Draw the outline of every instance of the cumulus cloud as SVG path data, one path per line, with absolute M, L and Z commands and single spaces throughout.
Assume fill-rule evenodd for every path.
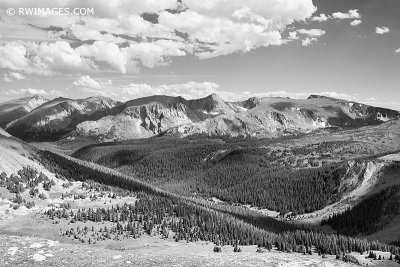
M 46 69 L 57 71 L 76 70 L 81 71 L 88 70 L 92 64 L 87 60 L 83 59 L 79 53 L 74 49 L 70 45 L 70 44 L 64 41 L 58 41 L 54 43 L 46 43 L 44 42 L 39 44 L 33 43 L 31 47 L 32 48 L 32 52 L 36 54 L 37 65 L 45 66 Z
M 151 68 L 168 63 L 171 57 L 184 56 L 191 50 L 190 46 L 180 42 L 169 40 L 159 40 L 152 42 L 131 42 L 129 46 L 121 48 L 116 44 L 112 42 L 97 41 L 91 44 L 85 44 L 74 49 L 68 42 L 63 41 L 59 41 L 52 43 L 45 42 L 37 43 L 33 42 L 7 43 L 0 46 L 0 67 L 12 70 L 43 75 L 53 75 L 57 73 L 80 72 L 95 72 L 101 69 L 108 69 L 116 70 L 122 73 L 126 73 L 128 67 L 134 72 L 138 72 L 138 65 L 142 65 Z
M 25 88 L 27 89 L 22 89 L 14 90 L 16 89 L 11 89 L 5 92 L 6 95 L 45 95 L 49 94 L 44 90 L 40 89 L 29 88 Z
M 389 32 L 390 31 L 388 27 L 376 27 L 375 30 L 376 34 L 378 34 L 382 35 Z
M 100 83 L 93 79 L 88 75 L 84 75 L 86 76 L 81 76 L 77 81 L 73 82 L 73 85 L 79 87 L 85 87 L 95 89 L 100 89 L 101 87 Z
M 395 49 L 395 53 L 398 54 L 400 53 L 400 49 L 399 47 L 396 51 Z
M 86 90 L 87 93 L 95 92 L 97 94 L 112 98 L 116 100 L 126 101 L 141 97 L 156 95 L 180 96 L 186 99 L 195 99 L 205 97 L 211 94 L 216 94 L 226 101 L 242 101 L 252 97 L 257 97 L 261 98 L 266 97 L 288 97 L 298 99 L 303 99 L 313 94 L 321 95 L 348 100 L 357 101 L 357 99 L 353 96 L 345 93 L 325 91 L 326 92 L 307 92 L 291 93 L 284 91 L 276 91 L 259 93 L 248 91 L 234 92 L 223 89 L 217 83 L 209 81 L 201 82 L 192 81 L 184 83 L 174 83 L 168 84 L 152 85 L 145 83 L 113 84 L 108 81 L 106 86 L 100 81 L 96 81 L 101 84 L 101 88 L 92 91 Z
M 354 10 L 350 10 L 346 13 L 338 12 L 332 14 L 332 17 L 336 19 L 360 19 L 361 17 L 361 16 L 358 11 L 358 9 L 352 9 Z
M 227 94 L 236 95 L 233 93 L 219 91 L 219 85 L 212 82 L 193 82 L 170 84 L 163 84 L 155 86 L 143 83 L 139 83 L 119 84 L 115 85 L 110 81 L 105 82 L 95 81 L 100 84 L 100 88 L 93 89 L 88 87 L 79 87 L 80 93 L 84 92 L 90 96 L 94 94 L 100 95 L 123 101 L 127 101 L 132 99 L 154 95 L 158 95 L 181 96 L 187 99 L 190 99 L 204 97 L 213 93 L 220 93 L 223 95 Z
M 25 47 L 23 45 L 13 42 L 9 43 L 7 43 L 1 46 L 0 47 L 0 67 L 12 70 L 16 70 L 18 71 L 22 70 L 27 71 L 30 67 L 30 63 L 27 57 L 25 57 L 27 52 Z
M 363 22 L 360 20 L 354 20 L 349 24 L 352 26 L 357 26 L 361 24 Z
M 53 43 L 44 42 L 40 43 L 30 42 L 14 42 L 6 43 L 0 46 L 0 67 L 16 71 L 21 71 L 26 73 L 30 73 L 42 75 L 51 75 L 58 71 L 69 71 L 67 70 L 82 71 L 89 70 L 93 68 L 91 60 L 82 58 L 70 45 L 70 44 L 64 41 L 60 41 Z
M 318 29 L 308 29 L 310 30 L 304 29 L 300 29 L 296 31 L 305 37 L 306 38 L 302 39 L 302 46 L 306 46 L 305 47 L 309 46 L 313 43 L 318 41 L 317 37 L 319 37 L 325 34 L 326 33 L 324 30 Z
M 271 97 L 288 96 L 287 92 L 281 92 L 255 93 L 248 91 L 237 93 L 220 89 L 219 85 L 213 82 L 197 82 L 192 81 L 185 83 L 163 84 L 154 86 L 143 83 L 131 83 L 127 85 L 109 87 L 105 87 L 100 90 L 97 90 L 97 93 L 107 97 L 114 98 L 119 100 L 126 101 L 137 98 L 155 95 L 167 95 L 176 97 L 180 96 L 186 99 L 195 99 L 205 97 L 211 94 L 218 94 L 223 99 L 227 101 L 241 101 L 254 96 L 261 97 Z
M 139 62 L 145 66 L 151 68 L 159 65 L 163 65 L 170 57 L 174 57 L 185 56 L 186 54 L 185 50 L 186 46 L 184 43 L 167 40 L 160 40 L 150 43 L 133 43 L 128 47 L 121 49 L 128 61 Z
M 167 12 L 161 12 L 159 19 L 160 23 L 169 27 L 188 34 L 193 41 L 197 40 L 201 42 L 201 47 L 197 46 L 197 50 L 196 55 L 202 58 L 207 58 L 239 52 L 246 52 L 259 47 L 273 45 L 281 45 L 283 42 L 278 25 L 272 23 L 266 26 L 258 23 L 246 23 L 233 20 L 229 18 L 219 17 L 210 17 L 189 10 L 178 14 L 174 14 Z
M 330 17 L 331 16 L 326 16 L 326 15 L 322 13 L 318 16 L 311 17 L 313 18 L 310 20 L 314 21 L 323 22 L 327 21 Z
M 308 30 L 304 29 L 301 29 L 297 30 L 298 33 L 313 37 L 318 37 L 324 35 L 326 32 L 324 30 L 318 29 L 310 29 Z
M 128 62 L 127 58 L 122 53 L 120 48 L 115 44 L 110 42 L 110 43 L 102 41 L 97 41 L 90 45 L 84 45 L 76 49 L 78 53 L 84 56 L 88 57 L 93 58 L 98 61 L 103 61 L 111 65 L 115 69 L 119 70 L 122 73 L 126 73 L 126 69 L 125 67 Z
M 311 18 L 316 9 L 311 0 L 232 0 L 228 2 L 224 0 L 187 0 L 183 1 L 171 0 L 156 1 L 152 0 L 134 1 L 84 1 L 78 5 L 76 0 L 63 1 L 63 7 L 89 6 L 94 8 L 95 15 L 86 17 L 72 16 L 50 16 L 44 18 L 40 16 L 12 17 L 5 17 L 8 26 L 26 29 L 28 24 L 33 24 L 48 32 L 47 39 L 59 40 L 54 43 L 46 41 L 26 43 L 19 42 L 12 45 L 2 45 L 0 49 L 0 67 L 16 71 L 46 75 L 50 75 L 60 72 L 84 72 L 111 69 L 124 73 L 131 72 L 138 72 L 141 66 L 152 68 L 170 63 L 171 58 L 189 55 L 205 59 L 233 53 L 245 53 L 251 50 L 272 45 L 282 45 L 286 43 L 281 34 L 289 24 Z M 0 3 L 0 8 L 17 7 L 34 7 L 33 3 L 6 0 Z M 54 2 L 49 0 L 41 0 L 41 7 L 53 7 Z M 7 38 L 21 40 L 21 35 L 12 36 L 13 31 L 7 31 Z M 152 21 L 145 19 L 144 14 L 150 14 Z M 74 46 L 61 40 L 68 39 Z
M 206 0 L 202 1 L 192 0 L 187 0 L 183 2 L 192 10 L 198 13 L 205 14 L 216 17 L 230 17 L 235 11 L 243 9 L 243 7 L 247 7 L 252 12 L 267 19 L 271 19 L 282 25 L 289 24 L 296 20 L 303 20 L 310 17 L 316 10 L 316 8 L 310 0 L 270 0 L 266 1 L 254 0 L 232 0 L 228 1 L 224 0 Z
M 103 96 L 108 97 L 120 98 L 120 92 L 115 91 L 115 89 L 111 89 L 113 84 L 111 80 L 107 80 L 99 79 L 96 80 L 92 78 L 88 75 L 83 75 L 73 82 L 73 89 L 78 90 L 80 95 L 81 94 L 83 93 L 89 95 L 87 96 L 99 95 Z
M 298 38 L 297 32 L 295 31 L 291 32 L 289 32 L 289 36 L 288 39 L 291 40 L 297 40 Z
M 92 58 L 98 61 L 102 61 L 110 64 L 112 68 L 117 70 L 123 73 L 127 73 L 127 67 L 130 67 L 136 71 L 138 63 L 150 68 L 161 65 L 167 61 L 171 56 L 182 56 L 186 55 L 185 49 L 186 45 L 180 42 L 176 42 L 168 40 L 159 40 L 151 43 L 131 43 L 128 47 L 120 48 L 115 44 L 111 42 L 97 41 L 90 45 L 84 45 L 76 49 L 81 55 Z
M 204 97 L 213 93 L 216 93 L 219 86 L 218 84 L 211 82 L 200 82 L 202 83 L 194 82 L 187 82 L 189 83 L 175 84 L 166 84 L 155 86 L 151 86 L 147 84 L 136 84 L 132 83 L 127 86 L 122 86 L 121 91 L 127 95 L 132 97 L 139 96 L 160 95 L 181 96 L 187 99 L 190 99 Z
M 7 82 L 19 81 L 20 80 L 26 79 L 27 78 L 23 75 L 17 72 L 8 72 L 10 73 L 5 73 L 4 76 L 4 81 Z
M 355 96 L 344 93 L 331 91 L 324 91 L 320 92 L 314 91 L 304 92 L 292 93 L 284 91 L 276 91 L 272 92 L 260 93 L 253 94 L 250 92 L 246 92 L 243 99 L 254 96 L 261 98 L 264 97 L 282 97 L 287 98 L 287 97 L 295 99 L 303 99 L 307 98 L 311 95 L 319 95 L 323 96 L 352 101 L 358 101 L 358 100 Z
M 317 41 L 317 38 L 312 38 L 308 37 L 302 40 L 302 46 L 305 46 L 306 47 L 311 45 L 312 43 Z

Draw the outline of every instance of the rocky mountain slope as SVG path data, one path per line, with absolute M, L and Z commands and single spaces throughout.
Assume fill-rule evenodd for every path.
M 156 96 L 138 99 L 127 102 L 121 112 L 115 115 L 107 116 L 95 121 L 88 121 L 78 124 L 75 135 L 98 137 L 102 140 L 122 140 L 148 137 L 164 133 L 181 137 L 190 135 L 201 134 L 212 136 L 240 136 L 271 137 L 308 132 L 321 128 L 332 127 L 340 127 L 345 128 L 379 124 L 389 120 L 398 119 L 400 115 L 398 111 L 374 107 L 349 101 L 342 100 L 313 95 L 306 99 L 270 98 L 257 99 L 251 98 L 242 102 L 225 102 L 215 94 L 204 98 L 195 100 L 187 100 L 180 97 Z
M 398 119 L 400 115 L 398 111 L 374 107 L 354 102 L 314 95 L 306 99 L 272 98 L 253 98 L 240 102 L 226 102 L 217 95 L 213 94 L 204 98 L 189 100 L 183 98 L 160 95 L 141 98 L 132 100 L 125 103 L 120 103 L 104 97 L 95 97 L 79 100 L 58 98 L 37 106 L 31 105 L 31 110 L 25 108 L 26 113 L 20 115 L 15 118 L 6 120 L 5 130 L 13 135 L 26 140 L 40 140 L 57 139 L 70 133 L 72 137 L 80 136 L 91 137 L 103 141 L 135 139 L 165 134 L 181 137 L 190 135 L 227 136 L 274 137 L 309 132 L 317 129 L 330 127 L 351 128 L 369 125 L 376 125 L 388 121 Z M 14 116 L 15 112 L 4 112 L 5 116 Z M 2 105 L 7 106 L 8 102 Z
M 74 100 L 63 98 L 57 98 L 43 104 L 22 117 L 7 124 L 5 130 L 14 136 L 18 137 L 25 140 L 49 140 L 56 139 L 74 130 L 76 125 L 87 120 L 95 120 L 104 116 L 104 113 L 119 105 L 120 103 L 104 97 L 93 97 L 85 99 Z
M 230 103 L 224 101 L 214 94 L 204 98 L 193 100 L 187 100 L 181 97 L 159 96 L 154 96 L 136 99 L 125 103 L 124 107 L 119 114 L 108 116 L 96 121 L 87 121 L 78 125 L 76 131 L 76 135 L 92 136 L 99 137 L 105 140 L 117 140 L 141 138 L 150 137 L 168 131 L 177 131 L 178 133 L 187 134 L 194 133 L 193 131 L 184 133 L 183 127 L 200 124 L 222 115 L 229 116 L 240 112 L 240 106 Z M 213 131 L 213 129 L 209 128 L 204 131 Z M 214 132 L 210 134 L 218 134 L 218 132 Z
M 49 100 L 39 95 L 35 95 L 31 97 L 26 97 L 8 101 L 0 104 L 0 127 L 4 127 L 10 122 L 22 117 L 41 105 L 49 101 Z

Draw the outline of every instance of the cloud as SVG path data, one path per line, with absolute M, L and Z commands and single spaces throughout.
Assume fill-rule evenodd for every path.
M 64 41 L 58 41 L 54 43 L 47 43 L 43 42 L 38 45 L 35 43 L 31 44 L 32 51 L 37 57 L 32 61 L 36 61 L 36 65 L 39 65 L 43 67 L 47 70 L 56 71 L 60 71 L 64 72 L 69 70 L 80 71 L 87 71 L 92 68 L 92 62 L 81 57 L 78 51 L 77 51 L 70 46 L 70 44 Z
M 154 86 L 146 84 L 131 83 L 127 85 L 103 88 L 97 92 L 100 94 L 111 98 L 115 98 L 119 100 L 126 101 L 137 98 L 155 95 L 167 95 L 176 97 L 180 96 L 186 99 L 195 99 L 202 98 L 214 93 L 219 95 L 223 99 L 227 101 L 241 101 L 254 96 L 263 97 L 271 96 L 272 97 L 278 97 L 283 95 L 287 97 L 287 92 L 271 92 L 258 94 L 246 91 L 238 93 L 222 90 L 219 85 L 213 82 L 197 82 L 191 81 L 186 83 L 164 84 Z
M 257 93 L 249 91 L 235 92 L 225 90 L 216 83 L 210 81 L 202 82 L 196 82 L 192 81 L 185 83 L 178 83 L 154 85 L 143 83 L 133 83 L 122 85 L 115 85 L 110 81 L 95 80 L 88 76 L 83 76 L 73 83 L 75 88 L 86 94 L 80 94 L 80 98 L 84 95 L 91 96 L 94 94 L 109 97 L 115 100 L 126 101 L 142 97 L 157 95 L 181 96 L 186 99 L 196 99 L 204 97 L 214 93 L 219 95 L 223 99 L 230 102 L 241 101 L 254 97 L 262 98 L 267 97 L 278 97 L 298 99 L 304 99 L 312 95 L 319 95 L 352 101 L 360 102 L 373 101 L 373 98 L 367 98 L 363 101 L 358 100 L 355 95 L 338 92 L 329 91 L 315 92 L 316 91 L 292 93 L 284 91 L 277 91 Z M 60 91 L 28 88 L 27 89 L 9 90 L 4 95 L 11 96 L 17 96 L 39 94 L 49 96 L 59 96 L 64 94 Z
M 326 21 L 330 18 L 330 16 L 326 16 L 326 15 L 322 13 L 318 16 L 315 16 L 311 18 L 311 21 L 325 22 Z
M 122 73 L 126 73 L 126 66 L 128 63 L 128 61 L 123 54 L 118 46 L 111 42 L 97 41 L 90 45 L 84 45 L 77 48 L 77 52 L 84 56 L 88 57 L 93 58 L 98 61 L 102 61 L 107 63 L 111 65 L 111 67 L 118 70 Z
M 324 35 L 326 32 L 324 30 L 318 29 L 310 29 L 308 30 L 304 29 L 301 29 L 297 30 L 298 33 L 313 37 L 318 37 Z
M 66 41 L 58 41 L 53 43 L 41 42 L 43 43 L 27 42 L 14 42 L 6 43 L 0 46 L 0 68 L 41 75 L 52 75 L 58 72 L 65 72 L 69 70 L 78 71 L 88 71 L 93 69 L 93 64 L 90 59 L 83 59 Z
M 53 75 L 59 73 L 85 73 L 101 71 L 118 71 L 122 73 L 137 72 L 143 67 L 152 68 L 169 64 L 172 58 L 190 55 L 202 59 L 211 58 L 234 53 L 246 53 L 257 48 L 275 45 L 283 45 L 288 42 L 281 35 L 292 22 L 309 20 L 317 9 L 311 0 L 232 0 L 228 2 L 224 0 L 187 0 L 183 1 L 171 0 L 115 1 L 101 2 L 88 0 L 80 5 L 94 7 L 95 15 L 86 17 L 72 16 L 4 16 L 5 28 L 14 28 L 31 32 L 33 41 L 23 43 L 22 39 L 30 39 L 22 34 L 13 35 L 18 31 L 6 31 L 8 40 L 18 40 L 14 43 L 7 43 L 0 46 L 0 67 L 15 71 L 20 71 L 42 75 Z M 0 2 L 0 8 L 35 7 L 33 3 L 26 3 L 20 0 Z M 65 0 L 62 7 L 77 7 L 77 0 Z M 41 0 L 41 7 L 53 7 L 54 2 L 49 0 Z M 144 17 L 144 12 L 153 16 L 152 22 Z M 41 28 L 27 27 L 30 23 Z M 43 35 L 47 30 L 47 36 Z
M 141 65 L 151 68 L 169 63 L 171 57 L 185 56 L 188 53 L 192 53 L 192 48 L 184 43 L 170 40 L 157 40 L 153 42 L 131 42 L 128 46 L 121 48 L 116 44 L 112 42 L 96 41 L 91 44 L 85 44 L 74 49 L 68 42 L 63 41 L 59 41 L 52 43 L 45 42 L 37 43 L 33 42 L 7 43 L 0 46 L 0 68 L 10 69 L 10 70 L 41 75 L 53 75 L 59 73 L 71 73 L 94 72 L 101 70 L 115 70 L 125 74 L 128 68 L 132 72 L 138 72 L 138 66 Z
M 186 54 L 185 49 L 188 49 L 184 43 L 167 40 L 159 40 L 152 43 L 133 43 L 128 47 L 121 49 L 128 61 L 139 62 L 148 68 L 152 68 L 156 66 L 163 65 L 169 58 L 174 57 L 185 56 Z
M 134 72 L 137 72 L 139 63 L 149 68 L 162 65 L 172 56 L 185 56 L 186 45 L 182 43 L 169 40 L 160 40 L 150 43 L 147 42 L 143 43 L 131 43 L 128 47 L 120 48 L 115 44 L 111 42 L 97 41 L 90 45 L 84 45 L 75 49 L 83 56 L 93 58 L 93 59 L 107 63 L 114 69 L 119 71 L 122 73 L 126 73 L 129 66 Z
M 295 31 L 291 32 L 289 32 L 289 36 L 288 39 L 291 40 L 297 40 L 298 38 L 297 32 Z
M 305 46 L 306 47 L 312 44 L 312 43 L 317 41 L 317 38 L 312 38 L 308 37 L 302 40 L 302 46 Z
M 336 19 L 342 19 L 340 20 L 347 19 L 360 19 L 361 17 L 362 16 L 358 13 L 358 9 L 352 9 L 354 10 L 349 10 L 348 13 L 337 12 L 332 14 L 332 17 Z
M 25 88 L 27 89 L 19 89 L 17 90 L 11 89 L 4 93 L 7 95 L 45 95 L 49 94 L 44 90 L 40 89 L 29 88 Z
M 194 0 L 186 0 L 184 2 L 189 8 L 197 13 L 206 15 L 211 17 L 230 17 L 234 12 L 244 8 L 249 10 L 251 12 L 267 19 L 273 20 L 277 23 L 283 25 L 289 24 L 296 20 L 304 20 L 312 15 L 317 9 L 310 0 L 242 0 L 231 0 L 227 2 L 226 0 L 206 0 L 202 1 Z
M 304 29 L 300 29 L 296 31 L 298 32 L 298 33 L 303 35 L 306 36 L 303 40 L 302 38 L 302 46 L 306 46 L 304 47 L 310 46 L 313 42 L 317 42 L 318 41 L 317 37 L 319 37 L 325 34 L 326 33 L 324 30 L 318 29 L 310 29 L 308 30 Z
M 27 52 L 25 47 L 23 45 L 13 42 L 9 43 L 7 43 L 1 46 L 0 47 L 0 67 L 3 68 L 20 71 L 21 70 L 27 71 L 30 67 L 30 63 L 28 59 L 25 56 Z
M 192 81 L 185 83 L 151 85 L 143 83 L 131 83 L 126 85 L 104 86 L 100 89 L 91 91 L 86 89 L 85 92 L 90 93 L 96 92 L 96 94 L 122 101 L 126 101 L 137 98 L 155 95 L 167 95 L 176 97 L 180 96 L 186 99 L 195 99 L 205 97 L 211 94 L 215 93 L 225 100 L 230 101 L 241 101 L 255 95 L 250 92 L 235 93 L 223 90 L 222 91 L 219 85 L 213 82 L 197 82 Z
M 177 84 L 163 84 L 156 86 L 152 86 L 148 84 L 143 84 L 131 83 L 127 85 L 109 87 L 100 89 L 98 93 L 108 97 L 114 98 L 125 101 L 130 100 L 136 98 L 154 95 L 160 95 L 181 96 L 187 99 L 190 99 L 204 97 L 213 93 L 216 93 L 219 86 L 218 84 L 211 82 L 199 82 L 192 82 Z
M 340 99 L 342 99 L 352 101 L 359 101 L 354 95 L 350 95 L 345 93 L 336 92 L 332 91 L 326 91 L 328 92 L 312 93 L 309 95 L 314 94 L 315 94 L 324 96 L 329 97 Z
M 89 75 L 84 75 L 86 76 L 81 76 L 77 81 L 73 82 L 73 85 L 77 87 L 85 87 L 95 89 L 100 89 L 101 87 L 100 83 L 91 78 Z
M 92 91 L 84 91 L 87 93 L 94 93 L 122 101 L 126 101 L 142 97 L 157 95 L 180 96 L 186 99 L 195 99 L 205 97 L 211 94 L 218 94 L 223 99 L 227 101 L 242 101 L 252 97 L 257 97 L 261 98 L 266 97 L 288 97 L 298 99 L 303 99 L 308 97 L 313 94 L 323 95 L 326 96 L 354 101 L 358 101 L 353 95 L 337 92 L 332 92 L 328 91 L 324 92 L 309 92 L 291 93 L 284 91 L 278 91 L 258 93 L 248 91 L 234 92 L 222 89 L 217 83 L 209 81 L 201 82 L 192 81 L 184 83 L 174 83 L 168 84 L 152 85 L 145 83 L 135 83 L 114 85 L 107 81 L 106 86 L 100 81 L 96 81 L 102 85 L 100 89 L 95 89 Z
M 350 25 L 353 26 L 357 26 L 361 24 L 363 22 L 360 20 L 355 20 L 351 22 Z
M 108 42 L 121 43 L 127 40 L 124 39 L 119 37 L 115 37 L 115 36 L 109 33 L 103 33 L 98 29 L 93 29 L 85 25 L 79 24 L 74 24 L 69 27 L 69 29 L 74 36 L 75 37 L 80 40 L 84 41 L 91 40 L 95 40 Z M 66 32 L 61 32 L 61 34 L 66 34 Z
M 352 101 L 358 101 L 358 100 L 355 96 L 344 93 L 337 92 L 331 91 L 315 92 L 305 92 L 291 93 L 284 91 L 274 91 L 276 92 L 271 92 L 254 94 L 247 92 L 245 93 L 245 97 L 250 97 L 255 96 L 260 98 L 265 97 L 278 97 L 287 98 L 287 97 L 295 99 L 305 99 L 309 97 L 311 95 L 319 95 L 323 96 Z
M 209 58 L 239 52 L 244 53 L 260 47 L 272 45 L 279 45 L 284 44 L 279 30 L 280 26 L 272 21 L 267 25 L 256 23 L 237 21 L 223 17 L 211 17 L 189 10 L 178 14 L 172 14 L 168 12 L 162 12 L 159 18 L 159 22 L 166 26 L 188 34 L 190 38 L 195 44 L 195 54 L 201 58 Z
M 79 77 L 78 80 L 74 81 L 73 84 L 74 89 L 79 90 L 79 94 L 84 93 L 88 94 L 88 96 L 99 95 L 107 97 L 111 97 L 118 98 L 120 97 L 119 94 L 114 91 L 114 89 L 111 89 L 113 84 L 111 80 L 109 80 L 105 81 L 100 79 L 96 80 L 92 78 L 88 75 L 86 75 Z
M 378 34 L 382 35 L 389 32 L 390 31 L 389 28 L 385 27 L 376 27 L 375 30 L 376 34 Z
M 400 48 L 399 48 L 395 50 L 396 55 L 397 54 L 400 53 Z
M 4 76 L 4 81 L 7 82 L 19 81 L 20 80 L 26 79 L 27 78 L 23 75 L 17 72 L 8 72 L 10 73 L 5 73 Z

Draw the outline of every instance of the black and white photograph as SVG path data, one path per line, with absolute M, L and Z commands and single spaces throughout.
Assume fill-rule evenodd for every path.
M 0 0 L 0 266 L 34 266 L 235 267 L 353 267 L 400 267 L 400 0 Z

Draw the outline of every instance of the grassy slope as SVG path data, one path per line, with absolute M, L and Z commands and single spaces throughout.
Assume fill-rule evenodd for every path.
M 67 244 L 53 242 L 38 238 L 5 236 L 0 236 L 0 254 L 5 256 L 0 258 L 0 265 L 8 264 L 22 266 L 41 266 L 45 265 L 52 266 L 60 265 L 65 266 L 167 266 L 275 266 L 279 265 L 290 266 L 311 266 L 340 267 L 355 266 L 334 259 L 334 256 L 327 256 L 326 260 L 316 254 L 304 256 L 300 254 L 291 254 L 276 252 L 256 253 L 256 246 L 244 247 L 242 253 L 234 253 L 232 247 L 223 247 L 222 253 L 211 252 L 214 246 L 210 243 L 201 242 L 197 243 L 175 242 L 160 239 L 157 237 L 141 238 L 133 242 L 129 250 L 116 250 L 98 247 Z

